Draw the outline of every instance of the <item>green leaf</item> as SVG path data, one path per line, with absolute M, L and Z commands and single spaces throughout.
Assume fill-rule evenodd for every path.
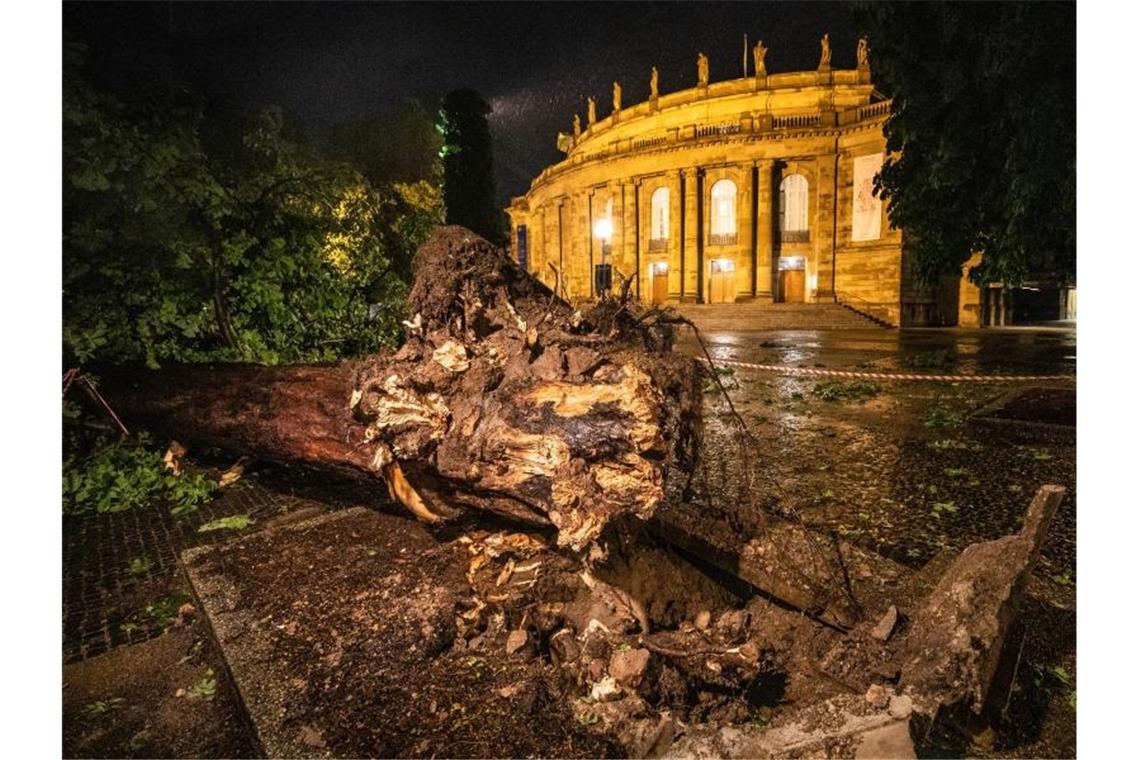
M 216 519 L 200 526 L 197 532 L 209 532 L 221 530 L 242 530 L 257 522 L 247 514 L 240 514 Z

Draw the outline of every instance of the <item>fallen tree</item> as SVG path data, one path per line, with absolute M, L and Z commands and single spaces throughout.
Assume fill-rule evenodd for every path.
M 462 227 L 444 227 L 418 251 L 413 264 L 414 284 L 409 300 L 408 340 L 396 354 L 321 366 L 195 365 L 107 377 L 103 387 L 112 404 L 131 420 L 189 441 L 221 446 L 274 460 L 299 462 L 356 477 L 384 480 L 391 495 L 425 521 L 442 521 L 462 506 L 558 529 L 559 544 L 579 549 L 598 536 L 607 523 L 624 513 L 647 519 L 663 500 L 666 472 L 691 470 L 700 416 L 698 369 L 692 358 L 672 353 L 673 326 L 661 320 L 639 320 L 625 298 L 605 299 L 583 311 L 574 308 L 515 265 L 508 255 Z

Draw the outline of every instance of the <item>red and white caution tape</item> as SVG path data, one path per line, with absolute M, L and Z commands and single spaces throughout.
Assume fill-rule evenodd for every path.
M 1021 382 L 1060 381 L 1075 382 L 1075 375 L 1015 375 L 896 373 L 838 370 L 798 367 L 787 365 L 757 364 L 716 358 L 713 363 L 714 367 L 721 365 L 736 368 L 787 375 L 815 377 L 835 377 L 865 379 L 913 381 L 962 382 L 980 382 L 984 383 L 1003 382 Z

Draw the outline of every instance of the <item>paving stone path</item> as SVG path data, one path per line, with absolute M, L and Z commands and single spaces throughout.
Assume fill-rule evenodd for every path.
M 72 662 L 98 655 L 120 645 L 142 642 L 162 633 L 166 622 L 162 615 L 163 607 L 176 609 L 182 600 L 171 591 L 178 578 L 177 554 L 185 548 L 222 541 L 233 536 L 232 529 L 199 533 L 199 526 L 222 517 L 247 514 L 259 523 L 299 510 L 315 513 L 339 508 L 344 502 L 336 499 L 316 501 L 273 479 L 274 488 L 265 487 L 255 475 L 220 491 L 214 499 L 189 516 L 172 516 L 164 505 L 110 514 L 63 518 L 63 661 Z

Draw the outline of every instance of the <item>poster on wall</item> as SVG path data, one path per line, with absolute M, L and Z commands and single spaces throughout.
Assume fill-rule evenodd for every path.
M 881 199 L 874 194 L 874 176 L 882 166 L 884 153 L 878 153 L 854 158 L 854 183 L 852 225 L 852 241 L 877 240 L 881 235 Z

